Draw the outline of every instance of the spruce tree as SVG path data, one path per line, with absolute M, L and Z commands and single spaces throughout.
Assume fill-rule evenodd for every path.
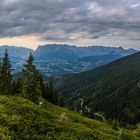
M 41 95 L 43 98 L 43 93 L 45 93 L 45 85 L 43 79 L 43 77 L 41 73 L 39 73 L 39 77 L 41 89 L 42 93 Z
M 52 103 L 57 105 L 58 103 L 57 91 L 55 89 L 53 85 L 52 80 L 50 82 L 45 84 L 45 90 L 42 95 L 42 97 L 51 102 L 52 102 Z
M 25 98 L 29 99 L 34 102 L 37 103 L 40 96 L 41 96 L 42 92 L 40 80 L 40 74 L 39 69 L 38 71 L 33 63 L 34 59 L 35 58 L 31 55 L 33 54 L 31 52 L 30 55 L 28 59 L 26 64 L 25 64 L 23 69 L 22 72 L 22 84 L 21 95 Z
M 18 80 L 13 80 L 12 83 L 12 95 L 18 95 L 16 96 L 20 95 L 22 86 L 22 83 L 21 78 L 16 79 Z
M 2 63 L 0 67 L 0 88 L 1 94 L 11 94 L 11 90 L 12 76 L 12 67 L 9 56 L 8 51 L 9 50 L 5 49 L 4 56 L 2 60 Z
M 59 104 L 58 102 L 59 106 L 64 107 L 64 102 L 63 97 L 59 97 Z

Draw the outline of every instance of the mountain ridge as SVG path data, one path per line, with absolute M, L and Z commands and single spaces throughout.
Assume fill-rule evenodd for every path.
M 43 74 L 45 79 L 48 79 L 49 77 L 53 77 L 61 75 L 65 75 L 74 73 L 78 73 L 83 71 L 87 71 L 101 66 L 109 63 L 115 60 L 125 56 L 128 55 L 138 52 L 137 50 L 131 49 L 124 49 L 121 47 L 116 48 L 112 47 L 95 46 L 89 47 L 79 47 L 67 45 L 53 44 L 49 44 L 51 45 L 46 45 L 40 46 L 34 51 L 31 49 L 26 48 L 22 47 L 8 46 L 4 46 L 0 47 L 0 55 L 2 56 L 5 48 L 8 48 L 12 63 L 14 66 L 14 73 L 20 72 L 22 67 L 21 67 L 25 62 L 30 52 L 32 52 L 35 58 L 35 63 L 41 71 Z
M 85 71 L 96 68 L 109 63 L 115 60 L 125 56 L 130 55 L 139 51 L 132 49 L 124 49 L 121 47 L 116 48 L 112 47 L 95 46 L 89 47 L 79 47 L 67 45 L 53 44 L 49 44 L 51 45 L 47 45 L 39 46 L 38 48 L 34 53 L 34 55 L 36 59 L 36 63 L 43 72 L 45 78 L 45 74 L 47 76 L 56 76 L 64 74 L 78 73 L 84 71 Z M 88 58 L 88 59 L 85 58 L 89 57 Z
M 33 51 L 33 50 L 29 48 L 21 47 L 14 46 L 2 45 L 4 46 L 0 46 L 0 55 L 3 55 L 5 49 L 7 48 L 9 52 L 9 55 L 13 57 L 21 57 L 22 59 L 26 59 L 31 51 L 32 53 Z
M 134 53 L 138 51 L 136 50 L 131 48 L 129 49 L 125 49 L 122 47 L 116 47 L 100 46 L 86 46 L 84 47 L 72 45 L 62 44 L 64 45 L 60 44 L 49 44 L 47 45 L 42 45 L 41 47 L 41 45 L 34 51 L 37 52 L 42 50 L 40 49 L 44 50 L 42 52 L 46 50 L 44 49 L 49 49 L 51 51 L 55 49 L 57 50 L 62 49 L 69 49 L 69 51 L 74 51 L 74 52 L 78 51 L 82 53 L 82 55 L 77 53 L 75 54 L 79 55 L 79 59 L 81 57 L 91 56 L 95 56 L 97 55 L 96 52 L 99 53 L 101 54 L 99 55 L 104 55 L 112 51 L 114 51 L 115 52 L 116 50 L 116 53 L 120 51 L 121 52 L 125 51 L 126 52 L 132 54 L 130 53 Z M 125 54 L 124 55 L 125 57 Z

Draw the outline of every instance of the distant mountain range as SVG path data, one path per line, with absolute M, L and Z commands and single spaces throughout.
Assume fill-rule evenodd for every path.
M 116 48 L 112 47 L 97 46 L 85 47 L 79 47 L 67 45 L 62 45 L 53 44 L 49 45 L 40 46 L 34 51 L 31 49 L 26 48 L 22 47 L 8 46 L 0 46 L 0 56 L 2 56 L 5 49 L 6 48 L 8 48 L 10 54 L 11 60 L 14 66 L 15 73 L 21 70 L 21 68 L 23 64 L 27 58 L 29 54 L 29 52 L 33 52 L 33 54 L 35 58 L 35 62 L 43 74 L 45 78 L 47 78 L 53 76 L 57 76 L 67 74 L 77 73 L 93 69 L 109 63 L 119 58 L 138 52 L 137 50 L 131 49 L 126 50 L 121 47 Z
M 51 76 L 55 76 L 67 74 L 76 73 L 93 69 L 109 63 L 119 58 L 138 52 L 137 50 L 131 49 L 126 50 L 121 47 L 117 48 L 111 47 L 98 46 L 84 47 L 80 47 L 65 45 L 60 45 L 55 44 L 51 45 L 39 46 L 35 52 L 34 53 L 35 58 L 36 62 L 35 62 L 39 67 L 43 73 L 45 77 Z
M 30 52 L 34 52 L 33 51 L 32 49 L 22 47 L 10 46 L 4 45 L 6 46 L 0 46 L 0 62 L 2 58 L 5 50 L 7 48 L 9 53 L 10 59 L 12 63 L 13 67 L 14 73 L 19 72 L 21 70 L 22 66 L 25 62 L 25 61 L 28 57 Z
M 23 59 L 27 59 L 27 57 L 28 57 L 30 52 L 34 52 L 33 51 L 32 49 L 22 47 L 10 46 L 4 45 L 6 46 L 0 46 L 0 56 L 2 56 L 6 48 L 8 48 L 8 49 L 10 56 L 10 57 L 14 57 L 17 58 L 18 57 Z
M 132 55 L 124 57 L 111 63 L 91 71 L 83 72 L 82 73 L 59 77 L 54 80 L 56 88 L 64 99 L 65 103 L 66 106 L 70 108 L 81 112 L 81 111 L 86 114 L 91 115 L 94 113 L 99 113 L 105 116 L 105 118 L 115 120 L 124 123 L 136 124 L 136 123 L 140 122 L 140 53 L 137 53 Z
M 35 56 L 38 58 L 52 59 L 53 58 L 65 60 L 70 60 L 70 61 L 74 59 L 74 60 L 77 59 L 90 56 L 101 56 L 110 54 L 112 55 L 116 55 L 125 56 L 133 53 L 137 51 L 133 49 L 130 49 L 126 50 L 121 47 L 117 48 L 112 47 L 98 46 L 83 47 L 79 47 L 67 45 L 62 45 L 53 44 L 49 45 L 39 46 L 35 52 Z

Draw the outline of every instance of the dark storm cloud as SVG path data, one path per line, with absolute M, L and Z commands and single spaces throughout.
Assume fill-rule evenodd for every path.
M 140 40 L 140 2 L 137 0 L 77 0 L 0 0 L 0 37 L 5 37 L 10 36 L 10 37 L 26 35 L 39 35 L 43 39 L 55 41 L 71 41 L 75 40 L 79 38 L 88 38 L 92 39 L 101 38 L 110 38 L 117 37 L 135 40 Z

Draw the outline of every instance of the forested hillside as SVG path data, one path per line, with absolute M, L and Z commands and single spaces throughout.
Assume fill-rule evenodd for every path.
M 110 120 L 116 119 L 114 120 L 121 122 L 123 126 L 127 123 L 131 124 L 135 124 L 139 122 L 140 122 L 140 53 L 136 53 L 136 54 L 129 56 L 125 57 L 105 66 L 96 69 L 91 71 L 85 72 L 79 74 L 71 75 L 68 76 L 55 79 L 55 84 L 60 94 L 64 97 L 65 103 L 66 106 L 72 109 L 80 111 L 81 110 L 86 114 L 87 112 L 92 114 L 98 112 L 106 117 L 106 119 L 112 119 Z M 83 100 L 83 104 L 81 107 L 81 98 Z

